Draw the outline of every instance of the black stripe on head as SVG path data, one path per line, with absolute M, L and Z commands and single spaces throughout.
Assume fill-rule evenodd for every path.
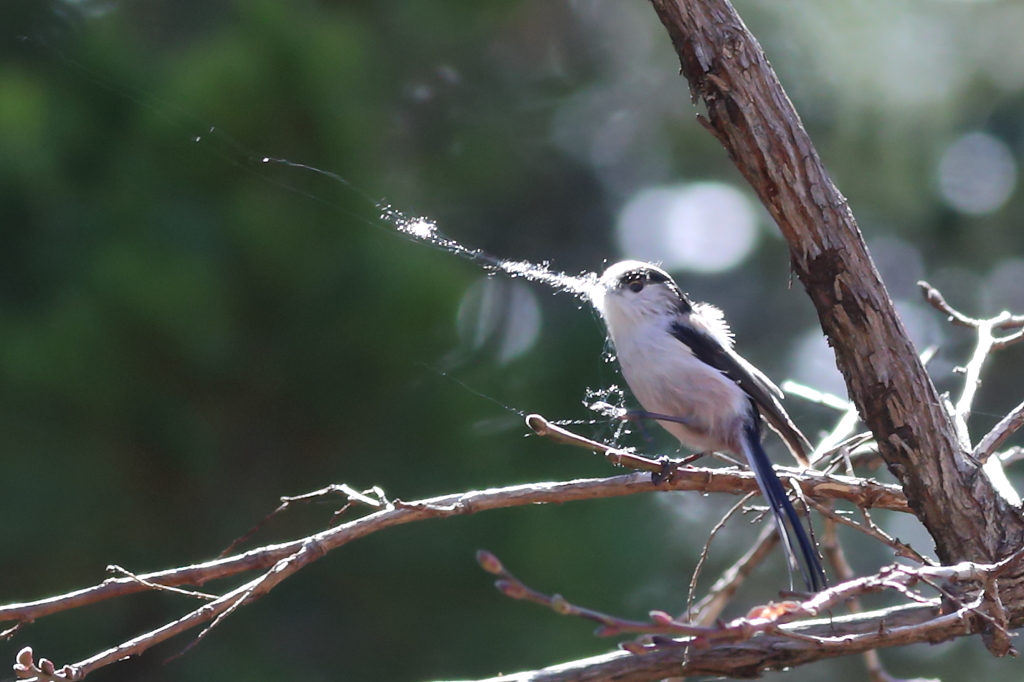
M 676 283 L 667 272 L 654 266 L 645 265 L 627 271 L 620 276 L 617 283 L 619 289 L 629 289 L 637 293 L 649 284 L 664 284 L 676 295 L 679 301 L 679 313 L 684 314 L 691 312 L 693 306 L 685 293 L 681 292 Z
M 672 283 L 674 286 L 674 282 L 670 276 L 665 272 L 659 269 L 649 268 L 645 270 L 648 281 L 655 283 Z

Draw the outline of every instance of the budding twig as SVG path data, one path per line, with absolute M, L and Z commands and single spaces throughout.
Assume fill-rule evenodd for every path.
M 600 623 L 597 635 L 608 636 L 629 633 L 673 637 L 675 641 L 640 640 L 622 645 L 629 651 L 639 653 L 681 644 L 704 647 L 750 640 L 755 634 L 767 632 L 798 638 L 810 636 L 782 627 L 799 620 L 817 618 L 840 604 L 863 595 L 892 590 L 911 601 L 929 607 L 939 606 L 941 597 L 925 597 L 912 589 L 920 584 L 937 587 L 940 582 L 965 582 L 983 584 L 1001 574 L 1017 556 L 992 565 L 965 562 L 951 566 L 926 566 L 913 568 L 896 564 L 884 567 L 874 575 L 851 579 L 818 593 L 803 601 L 787 601 L 756 607 L 742 617 L 712 627 L 678 620 L 661 611 L 651 611 L 649 621 L 624 619 L 573 604 L 558 595 L 546 595 L 528 586 L 510 573 L 492 553 L 480 551 L 477 560 L 485 570 L 497 576 L 496 587 L 507 596 L 540 604 L 561 614 L 579 617 Z M 983 602 L 981 591 L 976 586 L 972 591 L 975 596 L 970 603 L 962 603 L 955 613 L 960 619 L 972 614 L 989 622 L 992 617 L 979 610 Z M 838 619 L 833 619 L 833 634 L 825 637 L 815 636 L 814 640 L 824 645 L 836 644 L 858 636 L 850 633 Z M 884 618 L 881 611 L 862 614 L 857 620 Z M 940 587 L 944 597 L 948 597 L 948 591 Z

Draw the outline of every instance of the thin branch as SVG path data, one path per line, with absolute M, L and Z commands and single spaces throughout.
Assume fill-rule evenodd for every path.
M 781 388 L 785 393 L 795 395 L 803 399 L 813 403 L 824 405 L 841 412 L 845 412 L 850 409 L 852 405 L 849 401 L 829 393 L 818 390 L 792 380 L 786 380 L 781 384 Z
M 991 456 L 1007 439 L 1024 425 L 1024 401 L 1009 413 L 988 433 L 980 440 L 972 453 L 975 459 L 983 463 L 987 461 Z
M 725 525 L 728 520 L 737 512 L 751 499 L 757 495 L 757 493 L 750 493 L 742 498 L 727 511 L 726 513 L 712 529 L 702 549 L 690 580 L 688 591 L 686 613 L 693 613 L 693 601 L 696 589 L 696 585 L 703 567 L 709 554 L 711 542 L 718 533 Z
M 273 518 L 289 509 L 292 505 L 298 502 L 305 502 L 336 494 L 344 495 L 347 501 L 334 515 L 331 520 L 331 526 L 347 511 L 356 504 L 361 504 L 375 509 L 386 508 L 390 504 L 386 498 L 382 489 L 376 486 L 363 492 L 357 491 L 347 484 L 330 484 L 319 490 L 296 496 L 285 496 L 281 498 L 280 505 L 241 536 L 237 538 L 218 555 L 222 558 L 229 555 L 246 542 L 269 522 Z
M 218 597 L 212 594 L 200 592 L 195 590 L 187 590 L 152 582 L 141 577 L 117 565 L 111 565 L 107 566 L 107 573 L 118 573 L 124 575 L 151 590 L 158 591 L 164 591 L 187 596 L 209 600 L 213 600 Z
M 1004 465 L 1008 465 L 1024 459 L 1024 447 L 1018 446 L 1014 446 L 1002 453 L 998 453 L 998 457 Z
M 898 555 L 920 564 L 930 566 L 934 566 L 938 565 L 935 561 L 919 553 L 908 544 L 902 542 L 891 536 L 882 529 L 875 521 L 868 509 L 864 508 L 859 508 L 867 526 L 872 532 L 883 538 L 885 542 L 895 549 Z
M 970 328 L 977 328 L 981 322 L 981 320 L 969 317 L 961 313 L 950 306 L 939 291 L 933 287 L 927 282 L 922 280 L 917 283 L 922 290 L 925 300 L 935 308 L 947 316 L 948 321 L 955 325 Z
M 602 637 L 614 636 L 624 632 L 660 632 L 656 627 L 644 622 L 624 619 L 570 603 L 560 595 L 556 594 L 549 596 L 529 587 L 507 570 L 496 555 L 481 549 L 477 554 L 477 563 L 487 572 L 499 577 L 494 586 L 509 598 L 533 602 L 546 607 L 561 615 L 573 616 L 593 621 L 600 625 L 595 634 Z
M 821 499 L 843 499 L 860 507 L 879 508 L 910 512 L 904 496 L 898 487 L 863 478 L 827 474 L 809 469 L 794 469 L 776 466 L 776 473 L 788 488 L 797 483 L 805 496 Z M 758 489 L 752 473 L 748 471 L 679 466 L 658 482 L 658 489 L 685 490 L 699 490 L 703 492 L 728 492 L 744 494 Z M 618 449 L 578 435 L 551 423 L 542 416 L 534 414 L 527 417 L 527 423 L 535 433 L 561 443 L 577 446 L 601 454 L 612 463 L 654 473 L 665 472 L 665 462 L 641 456 L 631 451 Z M 867 502 L 867 498 L 878 495 L 882 497 Z M 724 489 L 719 489 L 728 479 L 729 485 Z M 714 480 L 708 480 L 709 473 Z
M 935 307 L 948 315 L 950 320 L 959 325 L 975 328 L 978 338 L 974 353 L 964 369 L 965 378 L 963 392 L 951 414 L 962 447 L 976 463 L 981 465 L 993 487 L 1011 506 L 1020 507 L 1022 500 L 1006 476 L 999 458 L 988 457 L 1004 440 L 1024 423 L 1024 403 L 1008 415 L 972 449 L 967 422 L 977 391 L 981 383 L 981 371 L 990 353 L 1014 342 L 1019 334 L 999 339 L 992 333 L 997 329 L 1012 329 L 1024 325 L 1024 316 L 1015 316 L 1005 311 L 990 319 L 974 319 L 961 314 L 946 303 L 939 292 L 925 282 L 918 282 L 926 298 Z M 987 461 L 976 459 L 975 453 L 984 454 Z
M 897 555 L 924 565 L 934 566 L 935 562 L 928 559 L 909 546 L 891 537 L 866 516 L 870 525 L 866 526 L 852 521 L 836 511 L 816 501 L 808 499 L 808 503 L 824 516 L 832 521 L 855 529 L 867 535 L 892 548 Z
M 668 490 L 688 490 L 710 493 L 748 494 L 758 489 L 753 474 L 748 471 L 687 467 L 676 472 L 671 479 L 655 484 L 649 475 L 640 473 L 604 478 L 528 484 L 446 495 L 405 503 L 396 500 L 394 506 L 345 523 L 311 537 L 257 548 L 235 556 L 131 577 L 107 579 L 99 585 L 36 601 L 0 606 L 0 621 L 32 621 L 51 614 L 150 589 L 149 584 L 168 586 L 196 585 L 254 570 L 265 570 L 293 554 L 312 538 L 320 538 L 326 552 L 394 525 L 457 515 L 467 515 L 492 509 L 613 497 Z M 905 499 L 897 487 L 866 480 L 787 470 L 780 472 L 781 477 L 797 482 L 809 497 L 844 499 L 857 505 L 909 512 Z M 654 460 L 646 460 L 661 470 L 662 465 Z
M 753 546 L 714 583 L 706 595 L 687 611 L 681 619 L 701 625 L 708 625 L 716 620 L 727 605 L 735 595 L 742 583 L 769 554 L 779 542 L 779 537 L 774 524 L 766 524 Z
M 993 350 L 1001 350 L 1006 348 L 1023 340 L 1024 340 L 1024 330 L 1021 330 L 1013 334 L 997 338 L 993 341 Z
M 635 682 L 694 675 L 756 676 L 760 671 L 798 665 L 829 657 L 918 642 L 939 642 L 980 631 L 990 618 L 980 610 L 984 601 L 981 590 L 974 588 L 975 598 L 951 612 L 942 610 L 942 597 L 925 599 L 911 589 L 918 583 L 971 585 L 986 584 L 1008 571 L 1019 570 L 1020 554 L 995 565 L 980 565 L 967 562 L 955 566 L 914 568 L 896 565 L 883 568 L 878 574 L 850 580 L 818 594 L 804 602 L 786 602 L 753 609 L 747 616 L 716 626 L 704 627 L 674 620 L 667 614 L 652 611 L 650 622 L 621 619 L 573 605 L 560 597 L 548 597 L 529 588 L 513 577 L 517 589 L 502 588 L 510 596 L 532 600 L 560 612 L 601 622 L 600 634 L 641 633 L 649 637 L 625 645 L 628 650 L 642 655 L 619 652 L 538 670 L 492 678 L 489 682 L 576 682 L 615 679 Z M 846 616 L 814 619 L 841 603 L 864 594 L 891 590 L 911 600 L 912 604 Z M 502 583 L 509 575 L 496 559 L 489 569 Z
M 964 389 L 955 407 L 955 411 L 958 416 L 965 418 L 970 414 L 974 398 L 981 383 L 980 374 L 986 360 L 992 350 L 992 346 L 995 340 L 992 334 L 993 328 L 999 318 L 979 321 L 976 328 L 978 335 L 977 345 L 971 359 L 965 367 Z
M 575 446 L 590 450 L 603 456 L 612 464 L 654 473 L 661 473 L 664 469 L 664 463 L 638 455 L 630 450 L 622 449 L 607 445 L 581 436 L 551 422 L 539 414 L 531 414 L 526 417 L 526 424 L 536 435 L 547 438 L 557 443 Z

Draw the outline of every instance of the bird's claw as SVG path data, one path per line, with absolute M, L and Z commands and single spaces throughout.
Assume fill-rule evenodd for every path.
M 674 459 L 664 456 L 658 459 L 661 469 L 652 473 L 652 482 L 656 485 L 672 481 L 674 474 L 682 467 L 687 466 L 705 456 L 707 453 L 702 452 L 689 455 L 681 459 Z
M 653 484 L 657 486 L 667 482 L 671 482 L 672 476 L 677 469 L 678 461 L 665 456 L 661 456 L 658 460 L 661 466 L 660 471 L 654 471 L 651 475 Z

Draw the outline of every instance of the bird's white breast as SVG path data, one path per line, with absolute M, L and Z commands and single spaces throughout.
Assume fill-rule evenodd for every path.
M 749 398 L 738 385 L 719 371 L 695 357 L 688 347 L 669 333 L 667 319 L 657 318 L 619 328 L 609 319 L 609 329 L 622 372 L 634 395 L 646 411 L 686 419 L 688 424 L 664 421 L 658 422 L 688 447 L 698 450 L 721 450 L 741 454 L 737 438 L 742 432 L 741 424 L 748 416 L 750 408 Z

